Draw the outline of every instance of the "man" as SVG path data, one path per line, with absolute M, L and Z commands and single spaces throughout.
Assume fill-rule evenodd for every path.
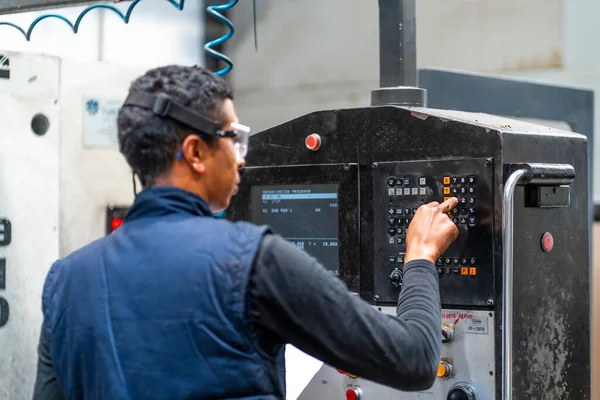
M 287 342 L 336 368 L 403 390 L 422 390 L 433 385 L 440 355 L 441 329 L 439 286 L 434 262 L 459 233 L 447 214 L 457 203 L 456 199 L 421 206 L 413 218 L 407 238 L 407 249 L 403 290 L 398 300 L 397 317 L 385 315 L 350 293 L 340 280 L 328 274 L 318 261 L 263 227 L 213 218 L 214 214 L 227 208 L 240 180 L 238 170 L 244 165 L 248 130 L 238 122 L 229 86 L 222 79 L 199 67 L 170 66 L 149 71 L 132 84 L 129 95 L 118 117 L 119 148 L 144 188 L 137 196 L 122 226 L 115 233 L 88 245 L 54 264 L 48 274 L 42 294 L 44 321 L 40 338 L 38 370 L 34 399 L 237 399 L 272 400 L 285 398 L 284 377 L 281 372 L 282 350 Z

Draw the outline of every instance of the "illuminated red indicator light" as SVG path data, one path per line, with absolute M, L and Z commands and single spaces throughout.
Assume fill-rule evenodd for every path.
M 544 252 L 548 253 L 553 250 L 554 242 L 553 237 L 551 233 L 547 232 L 543 234 L 541 241 L 541 245 L 542 249 Z
M 120 227 L 123 223 L 123 219 L 121 218 L 113 218 L 111 222 L 111 226 L 113 230 L 114 230 Z
M 310 150 L 315 151 L 319 149 L 321 145 L 321 139 L 319 135 L 317 134 L 311 134 L 305 139 L 305 143 L 306 147 Z

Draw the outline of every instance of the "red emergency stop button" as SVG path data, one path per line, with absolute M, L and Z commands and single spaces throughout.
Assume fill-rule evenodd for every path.
M 123 219 L 121 218 L 113 218 L 111 222 L 111 226 L 113 230 L 115 230 L 120 227 L 123 223 Z
M 308 149 L 312 151 L 316 151 L 320 148 L 321 144 L 321 139 L 319 135 L 315 133 L 308 135 L 306 139 L 305 140 L 305 144 Z
M 360 400 L 361 398 L 361 392 L 360 388 L 355 388 L 347 390 L 346 395 L 346 399 L 349 400 Z

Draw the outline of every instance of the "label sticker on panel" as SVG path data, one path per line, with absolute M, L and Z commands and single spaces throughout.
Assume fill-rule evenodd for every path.
M 471 334 L 483 334 L 488 335 L 488 317 L 473 317 L 473 318 L 465 320 L 466 324 L 466 328 L 465 329 L 466 333 Z

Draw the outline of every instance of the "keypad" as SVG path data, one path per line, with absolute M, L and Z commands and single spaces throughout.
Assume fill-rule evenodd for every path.
M 437 259 L 436 264 L 438 274 L 440 277 L 449 275 L 464 276 L 475 277 L 477 274 L 477 261 L 475 257 L 453 257 L 443 256 Z
M 459 201 L 459 205 L 451 212 L 453 222 L 458 225 L 474 226 L 477 222 L 476 217 L 475 203 L 476 203 L 476 175 L 469 175 L 467 176 L 446 176 L 442 177 L 444 200 L 448 199 L 450 193 L 453 197 L 457 197 Z

